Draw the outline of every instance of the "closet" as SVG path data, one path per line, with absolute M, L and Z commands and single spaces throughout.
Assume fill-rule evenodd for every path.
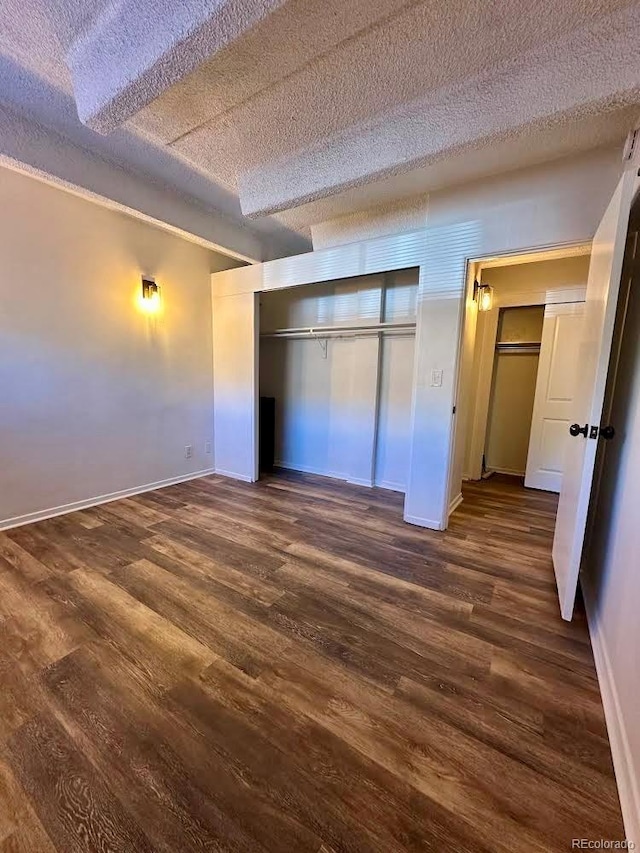
M 376 485 L 404 492 L 407 480 L 418 270 L 412 269 L 266 292 L 260 296 L 260 396 L 274 399 L 275 421 L 273 454 L 276 466 L 338 478 L 363 485 Z
M 535 395 L 544 317 L 544 306 L 501 308 L 495 351 L 485 450 L 485 470 L 521 476 L 525 475 Z

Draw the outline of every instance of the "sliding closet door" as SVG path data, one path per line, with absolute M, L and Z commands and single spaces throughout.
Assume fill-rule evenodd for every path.
M 400 336 L 384 335 L 382 341 L 378 420 L 375 469 L 375 485 L 402 492 L 406 491 L 409 462 L 409 450 L 411 402 L 414 350 L 414 336 Z

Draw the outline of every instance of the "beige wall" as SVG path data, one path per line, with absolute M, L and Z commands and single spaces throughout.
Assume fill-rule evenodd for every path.
M 524 475 L 526 466 L 539 360 L 538 353 L 515 353 L 502 351 L 496 353 L 493 362 L 493 378 L 485 448 L 487 469 L 509 474 Z M 506 308 L 502 314 L 498 329 L 498 342 L 541 342 L 544 310 L 542 306 Z
M 211 468 L 213 457 L 205 452 L 205 442 L 213 441 L 211 313 L 209 275 L 212 260 L 207 250 L 122 214 L 111 211 L 29 177 L 0 168 L 0 524 L 70 504 Z M 137 306 L 142 272 L 156 277 L 162 291 L 162 313 L 150 320 Z M 193 445 L 193 458 L 185 459 L 186 444 Z
M 482 282 L 492 286 L 498 303 L 503 302 L 512 293 L 542 294 L 549 289 L 568 289 L 586 286 L 589 266 L 589 254 L 580 256 L 484 269 L 481 275 Z

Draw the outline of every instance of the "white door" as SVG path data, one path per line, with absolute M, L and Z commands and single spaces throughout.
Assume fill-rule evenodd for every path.
M 565 303 L 546 306 L 544 320 L 526 469 L 525 486 L 560 493 L 566 448 L 571 438 L 569 430 L 573 413 L 573 405 L 584 312 L 584 303 Z
M 626 170 L 618 185 L 594 237 L 587 289 L 582 340 L 579 353 L 572 421 L 583 431 L 572 437 L 567 446 L 553 547 L 553 560 L 562 617 L 569 621 L 572 617 L 579 574 L 595 463 L 598 432 L 601 422 L 606 383 L 631 205 L 640 183 L 637 176 L 638 162 L 637 152 L 632 165 Z

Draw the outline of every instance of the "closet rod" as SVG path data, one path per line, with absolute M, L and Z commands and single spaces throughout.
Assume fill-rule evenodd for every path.
M 366 324 L 347 326 L 331 326 L 296 328 L 280 329 L 271 332 L 261 333 L 261 337 L 272 338 L 313 337 L 338 336 L 361 334 L 377 334 L 381 332 L 402 332 L 411 333 L 415 331 L 416 322 L 409 323 L 388 323 Z
M 500 342 L 496 344 L 496 350 L 500 352 L 532 353 L 536 353 L 540 351 L 541 346 L 540 342 Z

